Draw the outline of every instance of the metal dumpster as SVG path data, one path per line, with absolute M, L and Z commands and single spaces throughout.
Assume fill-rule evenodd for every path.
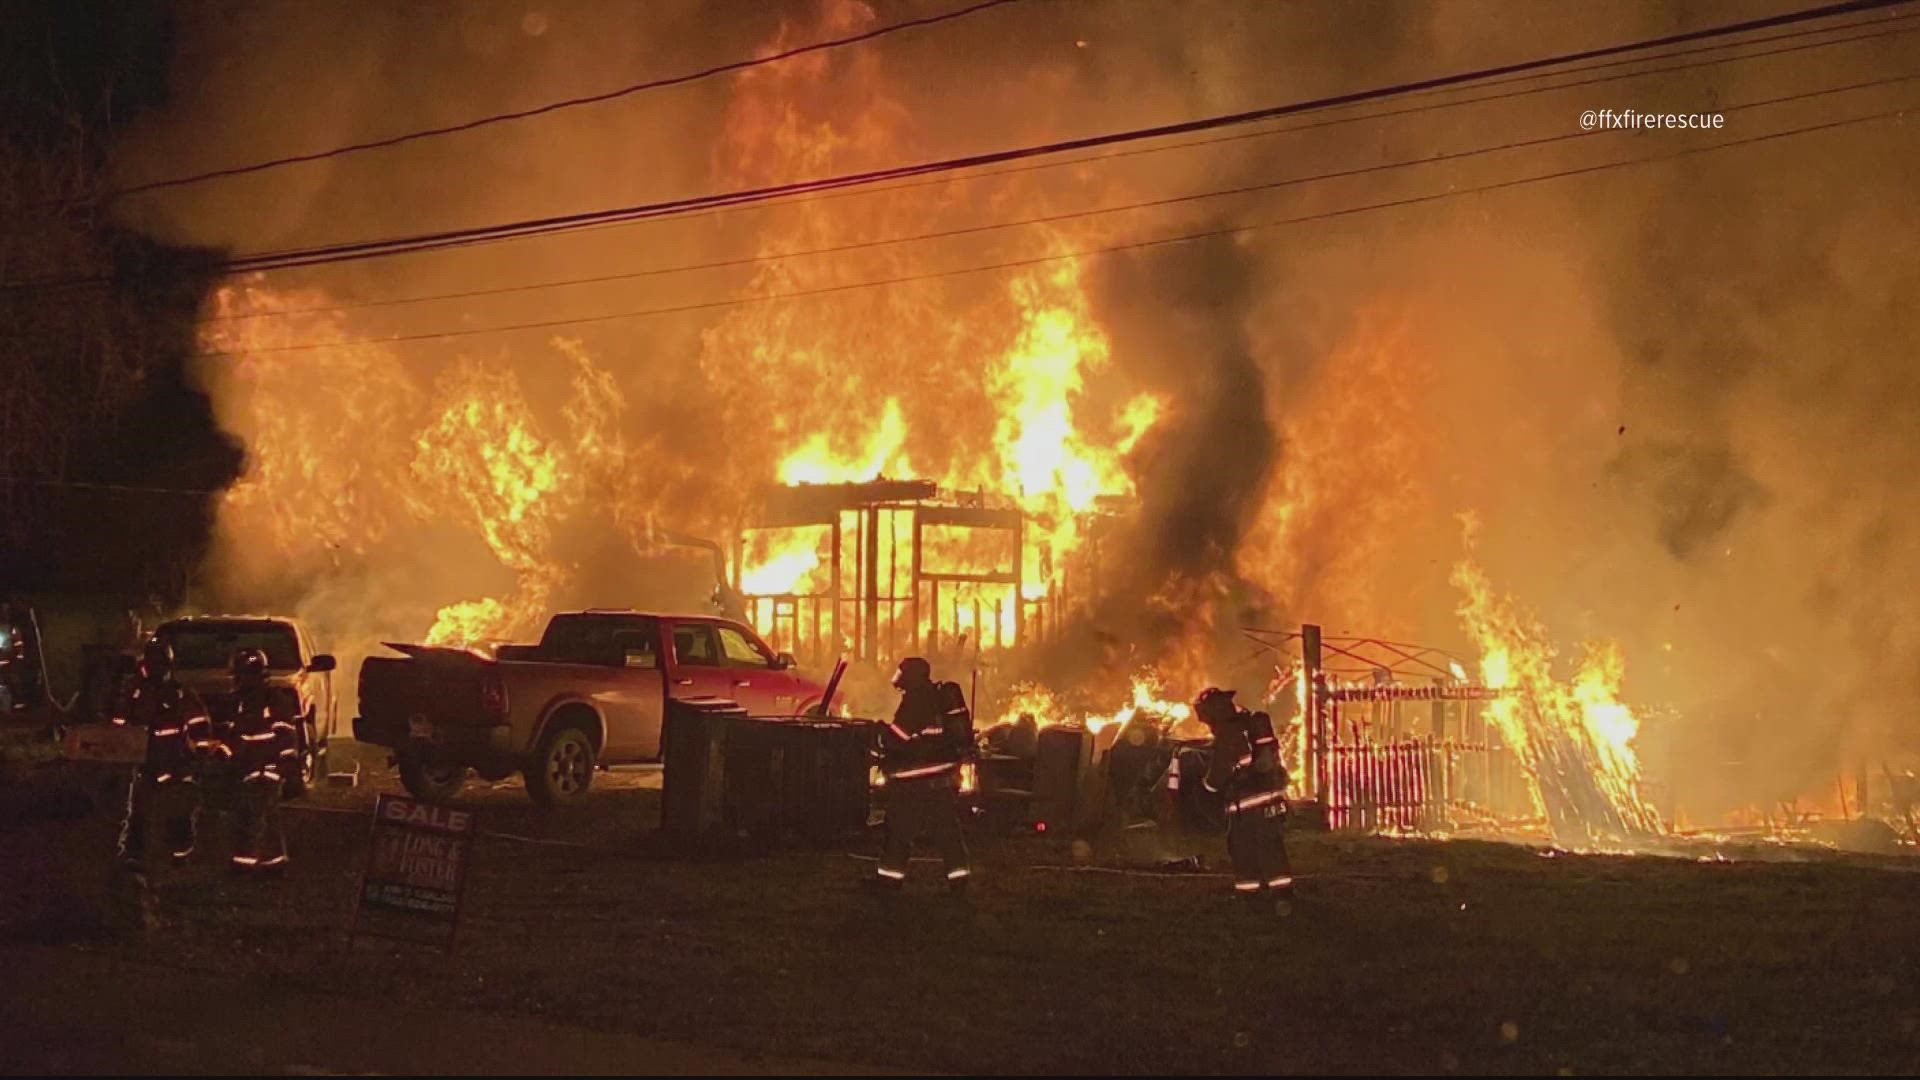
M 865 828 L 869 811 L 868 765 L 878 726 L 866 721 L 807 718 L 750 718 L 737 708 L 683 707 L 670 709 L 667 728 L 662 827 L 670 833 L 687 840 L 745 840 L 764 848 L 796 839 L 815 844 L 827 844 Z
M 678 838 L 693 840 L 717 835 L 725 830 L 725 747 L 731 726 L 746 720 L 746 711 L 734 705 L 669 701 L 666 711 L 663 733 L 664 770 L 662 800 L 662 829 Z

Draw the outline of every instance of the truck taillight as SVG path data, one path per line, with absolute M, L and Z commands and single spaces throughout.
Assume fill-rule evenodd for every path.
M 508 713 L 508 697 L 504 682 L 497 672 L 490 672 L 483 677 L 481 688 L 482 707 L 496 718 L 504 720 Z

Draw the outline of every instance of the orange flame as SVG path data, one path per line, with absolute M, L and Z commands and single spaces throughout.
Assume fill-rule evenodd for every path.
M 1536 806 L 1544 815 L 1557 842 L 1572 846 L 1611 846 L 1659 835 L 1665 827 L 1642 792 L 1639 762 L 1632 745 L 1640 724 L 1618 693 L 1625 666 L 1613 643 L 1590 643 L 1570 683 L 1554 676 L 1556 653 L 1539 621 L 1509 597 L 1496 595 L 1483 569 L 1470 556 L 1457 563 L 1450 578 L 1464 596 L 1458 610 L 1480 651 L 1484 684 L 1513 693 L 1490 703 L 1487 714 L 1523 765 Z

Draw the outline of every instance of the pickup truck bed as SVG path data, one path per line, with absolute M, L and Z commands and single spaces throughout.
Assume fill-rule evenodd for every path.
M 422 798 L 451 798 L 469 767 L 494 780 L 522 771 L 534 798 L 543 803 L 567 802 L 584 794 L 594 767 L 659 760 L 666 701 L 731 701 L 758 715 L 795 715 L 820 701 L 820 685 L 793 672 L 790 657 L 775 654 L 745 625 L 711 616 L 592 611 L 555 615 L 539 645 L 499 645 L 491 656 L 459 648 L 389 643 L 402 657 L 370 657 L 362 663 L 356 739 L 395 749 L 408 788 Z

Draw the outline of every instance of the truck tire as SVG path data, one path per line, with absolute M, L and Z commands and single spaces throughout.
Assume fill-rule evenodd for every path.
M 527 790 L 535 803 L 547 807 L 577 803 L 584 797 L 591 784 L 595 760 L 593 744 L 587 732 L 572 723 L 553 727 L 546 733 L 524 772 Z
M 448 802 L 455 798 L 464 785 L 467 771 L 465 766 L 430 763 L 421 755 L 404 751 L 398 755 L 399 770 L 403 785 L 410 794 L 423 801 L 441 803 Z
M 308 792 L 319 776 L 322 765 L 324 748 L 316 748 L 314 717 L 310 714 L 299 723 L 297 766 L 293 774 L 283 780 L 282 798 L 288 800 L 300 798 Z

